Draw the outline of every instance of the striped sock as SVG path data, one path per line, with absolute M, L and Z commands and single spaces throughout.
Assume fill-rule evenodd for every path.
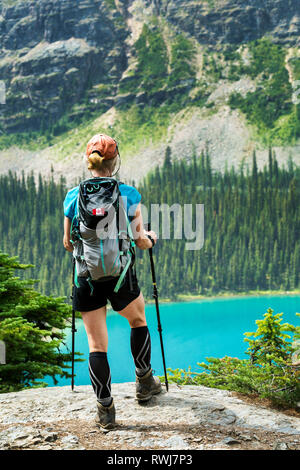
M 142 326 L 144 327 L 131 328 L 131 336 L 130 340 L 131 346 L 131 350 L 134 360 L 136 368 L 136 374 L 140 377 L 144 375 L 149 371 L 151 367 L 150 363 L 151 357 L 151 341 L 149 331 L 147 326 Z
M 90 379 L 95 393 L 98 401 L 104 406 L 108 406 L 112 403 L 111 390 L 111 377 L 109 364 L 107 358 L 107 352 L 92 352 L 89 356 L 89 369 Z

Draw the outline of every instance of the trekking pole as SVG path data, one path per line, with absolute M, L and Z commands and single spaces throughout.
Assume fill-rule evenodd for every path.
M 70 297 L 72 300 L 72 325 L 71 329 L 72 333 L 72 367 L 71 386 L 71 390 L 74 391 L 74 371 L 75 351 L 75 340 L 76 326 L 75 311 L 73 306 L 74 286 L 75 266 L 75 260 L 73 257 L 72 281 L 72 294 Z
M 158 327 L 158 331 L 160 336 L 160 340 L 162 355 L 164 371 L 166 388 L 167 392 L 168 390 L 168 382 L 166 368 L 164 349 L 163 343 L 162 332 L 162 328 L 160 318 L 159 308 L 158 297 L 158 292 L 157 288 L 155 271 L 154 264 L 152 248 L 148 249 L 149 253 L 150 261 L 152 277 L 153 291 L 153 297 L 155 300 L 156 311 L 157 315 Z M 151 230 L 151 226 L 149 222 L 148 224 L 145 224 L 146 230 L 149 231 Z

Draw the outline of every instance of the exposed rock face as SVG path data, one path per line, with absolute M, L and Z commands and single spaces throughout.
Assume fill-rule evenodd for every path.
M 14 132 L 40 128 L 41 121 L 45 121 L 45 129 L 49 124 L 49 120 L 53 122 L 75 103 L 80 103 L 94 84 L 108 84 L 112 88 L 118 81 L 126 64 L 124 41 L 128 33 L 119 12 L 108 6 L 106 2 L 101 0 L 83 0 L 75 3 L 71 0 L 38 1 L 40 2 L 24 1 L 8 8 L 2 7 L 2 16 L 0 16 L 0 78 L 5 80 L 7 91 L 4 122 L 7 131 Z M 24 108 L 27 112 L 24 117 Z
M 294 46 L 299 43 L 300 29 L 300 4 L 298 0 L 214 0 L 209 1 L 169 0 L 81 0 L 75 2 L 71 0 L 22 0 L 13 2 L 0 1 L 0 79 L 5 81 L 7 91 L 5 108 L 0 116 L 0 124 L 6 132 L 21 132 L 29 130 L 46 129 L 76 104 L 78 109 L 72 111 L 74 117 L 80 117 L 90 111 L 104 112 L 114 104 L 121 106 L 132 100 L 131 96 L 117 97 L 117 87 L 122 75 L 127 68 L 132 42 L 129 37 L 133 32 L 130 27 L 138 10 L 141 22 L 146 21 L 152 14 L 161 16 L 176 30 L 187 33 L 201 44 L 238 43 L 258 38 L 268 32 L 278 42 Z M 101 92 L 94 85 L 106 85 Z M 138 104 L 144 98 L 140 95 L 136 100 Z M 156 101 L 164 100 L 164 96 L 157 96 Z
M 219 42 L 226 43 L 239 43 L 259 38 L 269 32 L 276 41 L 292 45 L 299 44 L 300 22 L 300 4 L 298 0 L 215 0 L 210 2 L 182 0 L 153 0 L 160 14 L 164 15 L 169 22 L 194 36 L 201 43 L 215 44 Z
M 300 29 L 300 5 L 298 0 L 213 0 L 209 1 L 201 0 L 141 0 L 140 3 L 146 8 L 151 8 L 154 14 L 163 16 L 176 27 L 193 35 L 201 42 L 211 43 L 222 42 L 239 42 L 247 41 L 260 37 L 267 32 L 273 35 L 275 39 L 295 45 L 299 39 Z M 86 39 L 89 44 L 103 48 L 116 43 L 118 39 L 122 42 L 125 36 L 119 37 L 119 25 L 123 19 L 123 26 L 130 13 L 130 7 L 138 0 L 118 0 L 114 2 L 107 0 L 79 0 L 75 3 L 70 0 L 46 0 L 30 1 L 22 0 L 6 8 L 6 2 L 1 0 L 2 16 L 0 26 L 0 45 L 7 50 L 14 50 L 26 47 L 33 47 L 41 41 L 54 42 L 74 37 Z
M 0 395 L 0 449 L 106 449 L 200 449 L 281 449 L 299 449 L 300 441 L 300 424 L 299 419 L 261 406 L 248 404 L 227 391 L 194 386 L 178 387 L 172 383 L 169 392 L 154 397 L 147 405 L 139 406 L 135 399 L 135 383 L 112 384 L 112 391 L 115 402 L 118 426 L 114 431 L 103 435 L 94 425 L 95 409 L 95 397 L 91 386 L 78 386 L 73 393 L 69 387 L 59 387 L 44 389 L 38 389 Z
M 51 42 L 64 41 L 73 37 L 84 39 L 92 46 L 98 47 L 105 55 L 116 46 L 121 46 L 125 36 L 122 27 L 118 26 L 120 15 L 116 8 L 112 8 L 106 0 L 80 0 L 75 3 L 70 0 L 50 0 L 28 1 L 24 0 L 9 7 L 2 6 L 6 2 L 0 2 L 2 11 L 0 27 L 0 42 L 2 49 L 11 50 L 18 50 L 27 47 L 32 48 L 42 41 Z

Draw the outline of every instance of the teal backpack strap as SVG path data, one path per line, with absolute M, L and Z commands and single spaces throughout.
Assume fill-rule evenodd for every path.
M 114 289 L 115 294 L 116 293 L 118 292 L 121 285 L 129 268 L 131 263 L 131 260 L 132 256 L 130 252 L 130 256 L 122 272 L 116 285 Z
M 71 238 L 73 231 L 74 230 L 76 238 L 80 240 L 82 240 L 78 227 L 74 228 L 74 222 L 76 218 L 78 222 L 78 218 L 77 214 L 75 214 L 72 220 L 70 230 L 70 241 L 73 245 L 74 243 L 74 242 Z
M 81 287 L 80 286 L 78 280 L 77 270 L 76 267 L 76 261 L 75 263 L 74 278 L 74 283 L 77 288 Z
M 131 246 L 134 247 L 135 247 L 134 237 L 132 231 L 130 223 L 126 212 L 125 211 L 127 226 L 128 233 L 131 240 Z
M 106 274 L 106 270 L 104 260 L 103 245 L 103 240 L 100 240 L 100 249 L 101 261 L 104 274 Z
M 91 291 L 90 294 L 92 297 L 94 290 L 94 288 L 91 281 L 92 280 L 90 276 L 87 278 L 87 281 L 89 285 Z
M 72 235 L 73 228 L 75 217 L 76 219 L 76 215 L 74 215 L 74 217 L 72 219 L 70 230 L 70 241 L 73 245 L 74 243 L 75 242 L 71 239 Z

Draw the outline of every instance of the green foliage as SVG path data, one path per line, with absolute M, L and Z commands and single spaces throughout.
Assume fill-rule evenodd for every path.
M 21 148 L 27 148 L 28 146 L 33 149 L 38 149 L 43 147 L 49 145 L 49 139 L 47 135 L 42 136 L 39 132 L 26 132 L 22 133 L 18 133 L 11 135 L 13 134 L 0 134 L 0 151 L 11 147 L 12 141 L 12 137 L 15 144 L 16 145 Z
M 115 135 L 118 135 L 118 141 L 122 143 L 122 148 L 124 153 L 134 152 L 138 146 L 152 145 L 165 137 L 170 120 L 170 116 L 172 111 L 172 106 L 160 106 L 162 107 L 132 105 L 129 109 L 123 110 L 119 113 L 119 117 L 114 126 L 115 131 Z
M 271 364 L 279 359 L 280 361 L 282 360 L 287 361 L 292 351 L 292 347 L 290 341 L 287 340 L 291 338 L 288 334 L 284 333 L 291 330 L 296 332 L 297 328 L 287 324 L 281 325 L 282 317 L 283 313 L 274 314 L 273 310 L 270 307 L 265 314 L 263 320 L 257 320 L 256 323 L 258 327 L 256 332 L 246 333 L 244 334 L 248 337 L 244 340 L 250 344 L 247 352 L 250 356 L 252 363 L 263 364 L 267 363 Z M 251 336 L 258 339 L 250 339 Z
M 261 138 L 267 145 L 269 142 L 280 143 L 285 143 L 289 142 L 291 143 L 296 141 L 300 135 L 300 105 L 294 106 L 290 114 L 280 117 L 274 124 L 273 128 L 266 132 L 266 134 Z
M 209 78 L 210 81 L 217 82 L 221 79 L 224 78 L 223 74 L 223 70 L 224 66 L 221 63 L 219 54 L 206 53 L 204 56 L 204 65 L 206 74 L 208 74 Z
M 212 9 L 215 8 L 215 4 L 216 0 L 206 0 L 206 2 L 209 6 L 211 10 Z
M 135 44 L 135 48 L 137 60 L 136 66 L 120 84 L 120 91 L 123 93 L 133 93 L 144 92 L 148 95 L 154 94 L 161 90 L 167 90 L 170 88 L 186 86 L 192 87 L 196 75 L 195 58 L 196 49 L 192 41 L 188 39 L 182 34 L 178 34 L 171 43 L 170 52 L 170 59 L 168 56 L 167 46 L 162 34 L 160 26 L 157 21 L 153 21 L 151 26 L 144 24 L 141 35 Z M 168 103 L 168 97 L 162 96 L 158 104 Z M 178 98 L 182 91 L 178 89 Z
M 281 46 L 277 45 L 266 39 L 260 39 L 249 44 L 249 50 L 252 57 L 250 66 L 241 66 L 239 73 L 243 73 L 248 75 L 258 83 L 257 89 L 253 92 L 248 92 L 245 98 L 238 93 L 232 94 L 230 98 L 229 103 L 232 108 L 238 108 L 244 113 L 251 124 L 255 125 L 258 129 L 259 134 L 270 142 L 292 142 L 300 136 L 300 121 L 296 112 L 295 106 L 292 102 L 292 96 L 293 90 L 289 80 L 289 76 L 285 64 L 285 60 L 286 50 Z
M 167 48 L 159 29 L 155 28 L 151 29 L 148 25 L 144 24 L 141 35 L 135 44 L 138 62 L 138 69 L 137 76 L 141 85 L 141 89 L 149 93 L 157 91 L 165 85 L 168 73 L 168 65 Z
M 115 0 L 104 0 L 104 1 L 108 7 L 115 10 L 116 9 Z
M 292 69 L 292 72 L 294 80 L 299 80 L 300 78 L 300 57 L 293 57 L 289 59 L 289 63 Z
M 293 351 L 292 342 L 288 341 L 286 331 L 290 331 L 295 339 L 299 337 L 300 327 L 287 324 L 281 324 L 281 314 L 274 315 L 272 308 L 268 310 L 263 319 L 257 321 L 258 328 L 256 332 L 246 334 L 249 345 L 247 352 L 252 358 L 248 360 L 243 360 L 226 356 L 222 358 L 207 358 L 207 363 L 197 363 L 200 369 L 204 369 L 204 372 L 192 372 L 190 366 L 187 371 L 182 369 L 169 370 L 168 378 L 170 382 L 185 385 L 201 385 L 235 391 L 248 395 L 268 399 L 278 406 L 287 407 L 294 407 L 299 400 L 300 392 L 299 369 L 291 364 L 291 356 Z M 249 340 L 249 336 L 254 336 L 257 340 Z
M 196 75 L 195 58 L 196 50 L 194 44 L 184 36 L 180 34 L 178 34 L 175 39 L 171 46 L 171 59 L 170 64 L 171 70 L 168 81 L 168 86 L 175 86 L 183 82 L 187 81 L 193 83 Z
M 10 257 L 4 253 L 0 252 L 0 340 L 5 342 L 6 350 L 6 364 L 0 365 L 0 392 L 8 392 L 21 390 L 26 388 L 46 386 L 45 382 L 37 381 L 47 375 L 51 376 L 56 384 L 57 382 L 55 376 L 70 377 L 69 373 L 64 369 L 68 368 L 67 362 L 71 360 L 71 354 L 60 352 L 60 346 L 64 342 L 67 323 L 71 310 L 62 297 L 58 298 L 46 297 L 35 290 L 33 286 L 36 281 L 30 280 L 22 280 L 14 275 L 14 270 L 27 270 L 31 265 L 23 265 L 18 262 L 16 257 Z
M 285 65 L 285 58 L 286 52 L 284 48 L 280 45 L 275 44 L 268 39 L 264 38 L 249 43 L 249 51 L 252 57 L 251 65 L 245 67 L 244 72 L 248 74 L 253 79 L 257 77 L 258 75 L 263 74 L 264 78 L 267 79 L 273 74 L 281 73 Z M 287 79 L 288 82 L 288 76 Z
M 232 62 L 238 60 L 240 60 L 240 55 L 238 51 L 237 50 L 237 46 L 233 44 L 226 44 L 224 47 L 223 51 L 224 59 L 228 62 Z

